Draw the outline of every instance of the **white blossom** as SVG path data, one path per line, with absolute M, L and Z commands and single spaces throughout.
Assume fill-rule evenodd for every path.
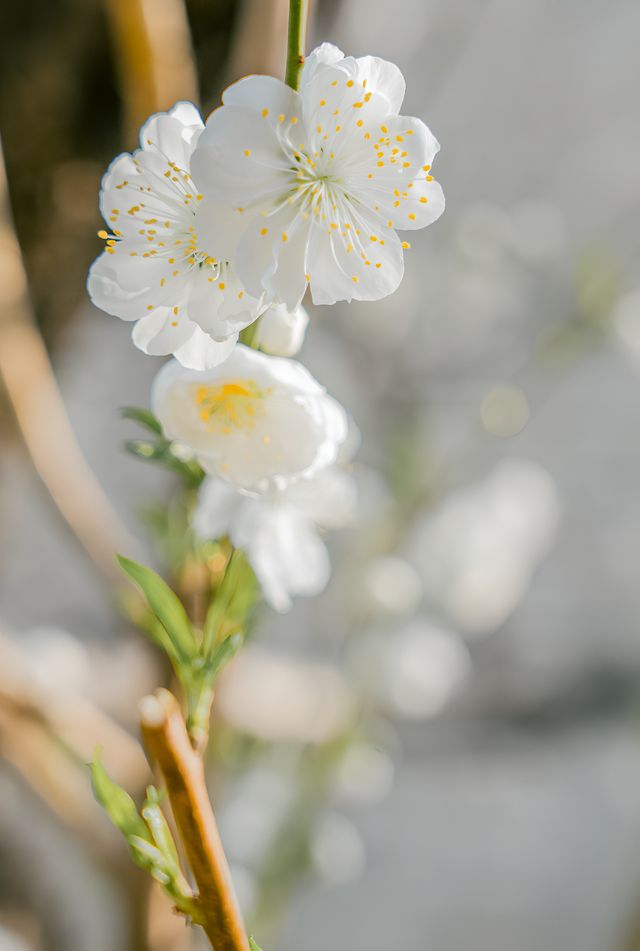
M 422 228 L 437 219 L 444 209 L 444 194 L 429 172 L 439 145 L 422 120 L 399 115 L 405 89 L 404 77 L 395 65 L 375 57 L 347 58 L 336 47 L 324 43 L 306 59 L 299 94 L 272 76 L 249 76 L 226 89 L 222 106 L 211 114 L 192 158 L 192 173 L 206 201 L 227 205 L 226 215 L 218 214 L 211 225 L 212 252 L 230 259 L 249 292 L 258 297 L 264 290 L 270 300 L 279 300 L 294 308 L 310 284 L 314 304 L 332 304 L 339 300 L 378 300 L 397 289 L 403 274 L 403 243 L 395 231 Z
M 274 304 L 265 311 L 256 325 L 256 330 L 253 339 L 253 345 L 259 347 L 262 351 L 273 355 L 290 357 L 298 353 L 302 345 L 309 320 L 308 314 L 303 306 L 299 305 L 291 311 L 283 304 Z
M 283 612 L 291 609 L 291 597 L 316 595 L 323 590 L 330 578 L 330 561 L 327 549 L 317 529 L 338 528 L 348 523 L 355 507 L 355 483 L 352 477 L 336 467 L 330 467 L 307 479 L 298 480 L 284 488 L 256 496 L 248 494 L 216 478 L 206 479 L 202 486 L 193 519 L 194 530 L 202 538 L 213 539 L 228 535 L 233 545 L 245 552 L 259 582 L 266 601 L 277 610 Z
M 140 130 L 140 149 L 132 154 L 124 153 L 115 159 L 103 179 L 100 201 L 101 212 L 110 230 L 99 232 L 106 242 L 105 250 L 92 266 L 87 287 L 94 305 L 126 321 L 137 321 L 133 330 L 133 341 L 144 352 L 157 355 L 174 354 L 183 365 L 202 370 L 222 362 L 234 346 L 240 330 L 254 321 L 261 308 L 261 294 L 254 298 L 247 293 L 227 261 L 211 255 L 207 227 L 217 210 L 208 202 L 205 215 L 202 196 L 197 191 L 189 171 L 191 155 L 204 125 L 194 105 L 181 101 L 168 112 L 155 115 Z
M 155 380 L 152 393 L 152 408 L 162 425 L 166 437 L 190 448 L 206 471 L 246 490 L 261 492 L 283 487 L 298 478 L 308 476 L 334 463 L 348 433 L 347 417 L 343 409 L 300 363 L 290 359 L 271 356 L 238 344 L 223 365 L 204 371 L 192 371 L 171 360 L 161 369 Z

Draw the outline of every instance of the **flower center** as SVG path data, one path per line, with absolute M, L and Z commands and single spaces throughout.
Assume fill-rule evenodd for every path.
M 251 429 L 256 426 L 256 419 L 266 415 L 265 399 L 270 393 L 270 389 L 261 389 L 254 380 L 246 379 L 230 380 L 215 386 L 203 384 L 193 387 L 193 398 L 200 418 L 209 432 L 226 435 L 236 430 Z

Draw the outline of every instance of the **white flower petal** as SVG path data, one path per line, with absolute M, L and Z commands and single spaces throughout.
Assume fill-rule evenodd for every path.
M 204 539 L 218 539 L 228 534 L 234 546 L 244 551 L 260 583 L 264 597 L 276 610 L 285 611 L 290 608 L 292 596 L 318 594 L 325 586 L 330 576 L 330 564 L 327 550 L 317 531 L 318 526 L 338 528 L 350 521 L 355 503 L 354 479 L 343 472 L 332 467 L 319 473 L 314 477 L 295 482 L 281 490 L 262 495 L 248 495 L 216 478 L 207 478 L 201 487 L 192 523 L 197 534 Z
M 203 331 L 196 324 L 192 324 L 193 333 L 187 340 L 174 351 L 175 357 L 182 366 L 196 370 L 208 370 L 221 364 L 228 358 L 237 343 L 238 335 L 234 334 L 221 341 L 216 340 Z
M 309 317 L 302 304 L 290 311 L 285 304 L 276 304 L 271 306 L 261 315 L 253 342 L 264 352 L 272 355 L 290 357 L 295 355 L 301 349 L 309 319 Z
M 193 162 L 204 194 L 242 209 L 248 220 L 240 223 L 243 233 L 236 242 L 238 221 L 234 222 L 232 263 L 249 294 L 293 306 L 302 299 L 307 283 L 311 284 L 314 302 L 332 304 L 339 300 L 377 300 L 393 292 L 403 275 L 402 246 L 394 230 L 421 228 L 438 218 L 445 205 L 441 187 L 431 179 L 430 168 L 439 144 L 421 120 L 397 115 L 406 89 L 402 74 L 396 66 L 376 57 L 346 57 L 336 48 L 326 44 L 311 54 L 303 68 L 300 94 L 287 92 L 279 81 L 253 76 L 231 88 L 225 96 L 225 105 L 212 116 L 194 154 Z
M 240 212 L 228 205 L 213 201 L 206 197 L 200 202 L 196 215 L 194 225 L 196 231 L 198 247 L 219 261 L 227 261 L 232 259 L 238 242 L 246 227 L 249 219 L 249 212 Z
M 261 301 L 248 294 L 230 266 L 221 266 L 215 279 L 207 268 L 199 269 L 192 278 L 187 310 L 190 318 L 215 339 L 223 339 L 232 333 L 236 333 L 253 322 L 257 317 L 262 306 Z
M 176 352 L 179 359 L 191 368 L 210 368 L 220 363 L 228 353 L 239 331 L 256 319 L 263 306 L 261 289 L 256 299 L 247 294 L 220 251 L 211 252 L 212 243 L 231 254 L 238 237 L 229 226 L 229 210 L 213 206 L 198 193 L 190 174 L 190 158 L 204 124 L 192 103 L 180 102 L 168 112 L 153 115 L 141 130 L 141 150 L 120 156 L 112 163 L 102 182 L 101 209 L 112 234 L 106 233 L 106 251 L 92 266 L 88 280 L 88 292 L 96 305 L 123 319 L 142 321 L 133 333 L 134 343 L 146 352 L 157 354 Z
M 112 160 L 102 180 L 99 204 L 101 214 L 108 224 L 116 224 L 121 213 L 122 202 L 120 193 L 121 189 L 116 188 L 125 181 L 137 182 L 139 173 L 131 154 L 123 153 Z
M 179 102 L 167 113 L 158 113 L 150 117 L 140 130 L 140 143 L 143 150 L 150 148 L 157 150 L 162 156 L 168 156 L 184 169 L 188 170 L 189 159 L 194 145 L 194 139 L 204 126 L 201 116 L 195 106 L 188 102 Z
M 297 93 L 280 80 L 270 76 L 250 75 L 229 86 L 224 92 L 222 98 L 224 104 L 250 109 L 260 114 L 261 118 L 268 120 L 269 124 L 275 127 L 281 124 L 279 116 L 284 116 L 283 121 L 290 121 L 291 117 L 298 114 L 299 105 Z
M 286 204 L 269 215 L 256 216 L 250 223 L 238 246 L 234 262 L 239 277 L 254 295 L 262 285 L 269 297 L 282 301 L 292 310 L 300 303 L 306 289 L 306 260 L 310 222 L 303 219 L 296 206 Z
M 366 82 L 366 89 L 371 91 L 378 92 L 386 98 L 389 106 L 388 110 L 390 114 L 398 113 L 402 105 L 406 89 L 405 79 L 399 68 L 394 64 L 381 58 L 370 56 L 366 56 L 356 59 L 356 76 L 360 83 Z
M 139 319 L 141 314 L 145 312 L 151 300 L 152 292 L 150 288 L 145 287 L 132 291 L 123 288 L 119 282 L 119 270 L 111 262 L 113 256 L 105 252 L 95 262 L 90 269 L 87 282 L 87 290 L 90 298 L 94 305 L 112 315 L 124 320 L 131 321 Z
M 326 546 L 311 523 L 288 506 L 267 506 L 255 503 L 243 507 L 241 517 L 231 530 L 231 538 L 234 544 L 245 551 L 260 583 L 264 597 L 276 611 L 285 612 L 291 608 L 291 595 L 311 596 L 322 592 L 330 576 L 330 561 Z
M 336 467 L 330 467 L 307 479 L 298 480 L 286 490 L 287 502 L 295 507 L 298 512 L 325 529 L 336 529 L 344 527 L 352 521 L 356 509 L 357 499 L 357 489 L 355 479 L 348 473 Z
M 303 68 L 301 78 L 301 87 L 306 86 L 312 79 L 319 65 L 332 65 L 337 63 L 344 58 L 343 52 L 337 47 L 331 43 L 325 42 L 311 52 L 306 58 Z
M 189 340 L 197 328 L 193 323 L 184 317 L 177 321 L 170 308 L 160 307 L 137 322 L 132 331 L 132 338 L 135 345 L 141 350 L 149 355 L 160 356 L 172 354 Z
M 416 118 L 399 116 L 385 120 L 383 125 L 377 130 L 378 138 L 375 143 L 377 149 L 375 162 L 357 169 L 352 176 L 351 187 L 360 202 L 370 207 L 384 218 L 389 226 L 403 230 L 410 230 L 426 226 L 438 218 L 445 206 L 441 187 L 431 179 L 431 165 L 439 148 L 437 140 L 422 121 Z
M 357 74 L 354 60 L 345 59 L 335 66 L 319 66 L 310 83 L 301 88 L 301 94 L 308 152 L 313 155 L 332 154 L 337 168 L 344 162 L 348 169 L 359 152 L 372 151 L 373 142 L 364 139 L 364 135 L 377 123 L 382 123 L 389 115 L 388 99 L 376 91 L 365 88 L 354 78 Z
M 238 344 L 222 365 L 203 373 L 187 370 L 174 360 L 161 369 L 156 378 L 152 394 L 153 410 L 160 420 L 167 438 L 177 440 L 192 448 L 207 471 L 248 490 L 262 492 L 282 486 L 333 463 L 347 434 L 347 418 L 341 406 L 333 400 L 300 364 L 284 358 L 271 357 Z
M 228 534 L 234 519 L 245 499 L 234 487 L 221 480 L 213 478 L 206 478 L 199 489 L 197 505 L 192 518 L 192 526 L 197 535 L 204 540 L 217 540 Z
M 277 195 L 287 186 L 290 170 L 281 149 L 277 134 L 268 122 L 261 122 L 253 109 L 233 106 L 221 106 L 210 115 L 192 158 L 191 173 L 201 192 L 206 193 L 214 200 L 235 206 L 249 206 L 257 201 Z
M 312 297 L 315 304 L 332 304 L 339 300 L 378 300 L 394 292 L 402 279 L 404 266 L 401 242 L 393 229 L 385 228 L 380 219 L 361 207 L 356 216 L 355 209 L 336 230 L 313 227 L 308 255 Z
M 278 237 L 267 237 L 269 233 L 269 224 L 265 213 L 250 220 L 239 242 L 232 260 L 234 268 L 246 289 L 252 296 L 257 297 L 263 293 L 271 280 L 277 265 Z

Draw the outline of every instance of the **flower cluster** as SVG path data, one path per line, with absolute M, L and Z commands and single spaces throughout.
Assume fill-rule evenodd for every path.
M 309 318 L 300 303 L 308 286 L 315 304 L 381 299 L 396 290 L 402 278 L 407 244 L 396 232 L 426 227 L 444 211 L 444 193 L 430 172 L 439 144 L 421 120 L 400 114 L 406 84 L 397 66 L 375 57 L 347 58 L 335 47 L 324 43 L 307 58 L 298 92 L 269 76 L 249 76 L 228 88 L 205 126 L 192 103 L 179 103 L 167 113 L 153 116 L 141 130 L 139 150 L 116 157 L 102 182 L 101 211 L 109 230 L 100 231 L 106 247 L 91 269 L 87 289 L 96 306 L 133 324 L 133 343 L 147 354 L 175 356 L 159 373 L 153 388 L 152 406 L 166 436 L 195 457 L 207 474 L 194 516 L 194 528 L 204 539 L 226 537 L 246 554 L 267 599 L 278 611 L 289 608 L 291 595 L 316 593 L 327 583 L 330 560 L 317 530 L 343 525 L 353 507 L 353 485 L 341 467 L 348 430 L 346 413 L 293 357 L 301 346 Z

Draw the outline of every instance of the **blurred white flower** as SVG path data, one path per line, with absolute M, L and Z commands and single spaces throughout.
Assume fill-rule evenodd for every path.
M 358 716 L 358 705 L 351 686 L 340 671 L 327 664 L 303 662 L 292 657 L 279 655 L 249 644 L 226 670 L 217 687 L 216 700 L 218 711 L 235 729 L 247 735 L 273 743 L 325 744 L 334 740 L 353 728 Z
M 395 634 L 388 644 L 388 672 L 386 680 L 388 702 L 398 715 L 411 719 L 420 719 L 434 716 L 441 711 L 467 679 L 471 668 L 469 652 L 461 638 L 451 632 L 418 622 L 413 622 L 403 630 Z
M 367 607 L 381 613 L 396 615 L 411 614 L 417 609 L 423 593 L 423 586 L 420 576 L 414 567 L 405 559 L 395 556 L 380 556 L 373 559 L 365 566 L 363 582 L 363 592 Z
M 624 352 L 636 370 L 640 370 L 640 289 L 622 296 L 616 305 L 613 315 L 613 326 L 617 343 Z
M 352 477 L 336 468 L 329 468 L 307 479 L 297 481 L 280 490 L 252 496 L 221 480 L 211 478 L 203 482 L 193 520 L 193 526 L 197 534 L 206 539 L 228 535 L 234 546 L 244 551 L 255 573 L 267 602 L 279 612 L 290 610 L 293 596 L 310 596 L 318 594 L 325 588 L 330 576 L 330 559 L 326 546 L 319 534 L 318 528 L 339 528 L 349 521 L 355 507 L 355 483 Z
M 204 217 L 202 200 L 188 172 L 191 155 L 204 124 L 192 103 L 181 102 L 167 112 L 152 116 L 140 131 L 141 148 L 132 154 L 124 153 L 114 160 L 103 180 L 100 201 L 101 212 L 110 230 L 99 233 L 106 241 L 105 250 L 90 269 L 87 288 L 94 305 L 126 321 L 137 321 L 133 330 L 133 342 L 144 352 L 156 355 L 174 354 L 183 365 L 204 370 L 223 361 L 234 345 L 239 331 L 256 319 L 261 308 L 261 295 L 250 297 L 227 262 L 210 255 L 206 224 L 216 212 L 209 204 Z
M 303 343 L 309 317 L 303 306 L 299 305 L 291 311 L 283 304 L 274 304 L 263 313 L 257 325 L 252 345 L 259 347 L 262 351 L 272 355 L 290 357 L 298 353 Z
M 548 550 L 555 533 L 559 514 L 557 490 L 549 474 L 540 466 L 526 459 L 504 459 L 482 483 L 459 491 L 446 499 L 438 511 L 428 516 L 415 530 L 412 543 L 413 557 L 421 572 L 427 595 L 433 605 L 450 617 L 453 623 L 469 634 L 479 635 L 491 633 L 507 618 L 526 592 L 535 568 Z
M 344 754 L 336 773 L 336 788 L 338 793 L 354 801 L 370 803 L 379 801 L 385 798 L 392 789 L 395 771 L 393 762 L 387 753 L 371 745 L 360 743 L 351 745 Z
M 480 407 L 481 420 L 487 431 L 495 435 L 506 438 L 517 434 L 525 427 L 529 419 L 530 411 L 526 395 L 520 387 L 513 385 L 498 385 L 490 389 L 483 398 Z
M 336 887 L 355 881 L 362 875 L 366 864 L 366 854 L 362 836 L 356 827 L 347 817 L 335 812 L 330 812 L 322 817 L 312 837 L 310 850 L 313 864 L 317 872 L 327 884 Z
M 153 385 L 152 408 L 162 425 L 165 436 L 191 448 L 206 471 L 246 490 L 260 492 L 283 488 L 299 477 L 310 476 L 335 462 L 341 446 L 347 438 L 348 426 L 346 413 L 302 365 L 290 359 L 269 356 L 238 344 L 224 364 L 203 372 L 189 370 L 172 360 L 160 370 Z
M 468 649 L 459 635 L 421 619 L 414 619 L 397 631 L 369 631 L 355 646 L 353 660 L 356 673 L 368 693 L 372 694 L 376 701 L 396 716 L 411 719 L 425 719 L 439 714 L 465 682 L 471 670 L 471 663 Z
M 444 194 L 429 172 L 439 144 L 421 120 L 398 115 L 404 97 L 405 81 L 397 66 L 375 57 L 347 58 L 334 46 L 324 43 L 306 59 L 299 94 L 278 80 L 267 76 L 250 76 L 229 87 L 222 96 L 224 105 L 211 115 L 192 158 L 192 174 L 205 199 L 228 206 L 227 214 L 211 220 L 218 239 L 210 245 L 215 255 L 232 260 L 248 291 L 257 296 L 266 290 L 268 297 L 295 307 L 310 283 L 314 304 L 332 304 L 339 300 L 378 300 L 396 290 L 403 276 L 403 245 L 395 231 L 422 228 L 436 220 L 444 210 Z

